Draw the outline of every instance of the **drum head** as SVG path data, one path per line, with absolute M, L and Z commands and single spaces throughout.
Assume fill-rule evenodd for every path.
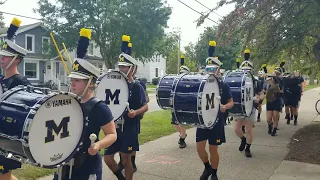
M 123 75 L 119 72 L 115 71 L 111 71 L 111 72 L 106 73 L 103 78 L 99 81 L 96 93 L 96 97 L 101 100 L 105 101 L 108 106 L 110 109 L 115 120 L 119 119 L 122 116 L 126 109 L 127 103 L 129 99 L 129 89 L 127 81 Z
M 252 112 L 253 108 L 253 106 L 254 100 L 253 102 L 254 93 L 253 76 L 249 73 L 247 73 L 245 77 L 245 83 L 244 88 L 245 86 L 244 93 L 244 97 L 245 111 L 247 116 L 250 116 Z
M 210 75 L 207 80 L 207 81 L 204 86 L 201 101 L 202 119 L 203 117 L 204 125 L 207 127 L 212 127 L 216 122 L 218 116 L 220 112 L 220 99 L 216 97 L 220 97 L 220 90 L 218 81 L 215 76 L 211 75 Z
M 84 118 L 80 103 L 74 98 L 64 94 L 57 94 L 44 102 L 39 108 L 33 116 L 30 112 L 28 117 L 32 119 L 29 125 L 29 146 L 31 154 L 36 162 L 44 166 L 53 166 L 58 165 L 70 159 L 76 151 L 81 139 L 84 127 Z

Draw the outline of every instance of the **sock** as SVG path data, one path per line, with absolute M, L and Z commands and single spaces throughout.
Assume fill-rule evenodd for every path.
M 135 166 L 135 156 L 131 156 L 132 165 Z
M 217 175 L 217 169 L 213 169 L 212 167 L 212 176 L 216 177 Z
M 242 137 L 241 138 L 242 141 L 246 141 L 246 137 L 244 136 Z
M 119 179 L 119 178 L 123 178 L 124 177 L 122 173 L 120 172 L 122 171 L 116 170 L 118 171 L 114 172 L 115 176 Z
M 246 149 L 244 150 L 249 151 L 250 150 L 250 146 L 252 145 L 247 143 L 246 145 Z
M 205 169 L 207 169 L 211 167 L 211 166 L 209 162 L 205 162 L 207 163 L 204 163 Z
M 297 121 L 298 115 L 294 115 L 294 120 Z
M 260 119 L 260 114 L 259 112 L 257 118 Z
M 289 120 L 288 119 L 290 118 L 290 114 L 286 114 L 285 119 Z
M 292 120 L 294 115 L 292 114 L 291 114 L 291 118 Z

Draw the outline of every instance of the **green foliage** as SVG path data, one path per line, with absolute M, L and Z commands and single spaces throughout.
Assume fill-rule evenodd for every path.
M 153 56 L 156 50 L 156 41 L 164 35 L 164 30 L 167 26 L 167 22 L 171 13 L 171 8 L 166 5 L 162 0 L 98 0 L 91 1 L 83 0 L 76 1 L 64 0 L 57 0 L 53 3 L 48 0 L 38 0 L 39 7 L 35 10 L 44 18 L 46 27 L 63 37 L 66 45 L 70 49 L 77 47 L 77 42 L 79 38 L 79 32 L 82 27 L 93 29 L 92 38 L 100 48 L 100 52 L 108 67 L 113 67 L 118 60 L 118 55 L 120 54 L 121 40 L 122 35 L 126 34 L 131 36 L 131 41 L 133 44 L 133 52 L 135 57 L 144 61 Z

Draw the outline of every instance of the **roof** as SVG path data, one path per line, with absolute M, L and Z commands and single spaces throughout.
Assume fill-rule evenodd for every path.
M 17 35 L 24 32 L 37 27 L 39 26 L 43 26 L 41 27 L 45 28 L 42 23 L 43 22 L 38 22 L 36 23 L 30 24 L 22 26 L 20 26 L 16 33 L 16 35 Z M 6 33 L 8 29 L 9 28 L 0 28 L 0 37 L 1 37 L 8 35 Z

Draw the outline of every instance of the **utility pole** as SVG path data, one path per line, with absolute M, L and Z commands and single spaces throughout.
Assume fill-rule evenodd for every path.
M 179 74 L 180 68 L 180 56 L 181 42 L 181 31 L 179 26 L 178 31 L 179 35 L 178 40 L 178 54 L 177 52 L 178 57 L 177 60 L 178 58 L 177 67 L 177 74 Z

